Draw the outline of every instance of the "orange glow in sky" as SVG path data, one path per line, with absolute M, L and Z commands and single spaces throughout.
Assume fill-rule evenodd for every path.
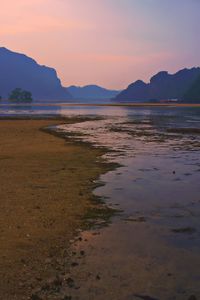
M 17 52 L 24 53 L 35 59 L 38 63 L 54 67 L 61 79 L 63 85 L 67 86 L 72 85 L 98 84 L 110 88 L 120 89 L 124 88 L 130 83 L 137 79 L 147 80 L 152 75 L 158 71 L 165 70 L 172 72 L 185 67 L 199 66 L 200 58 L 200 41 L 199 34 L 200 2 L 195 0 L 177 0 L 171 1 L 149 0 L 8 0 L 1 3 L 0 16 L 0 35 L 1 45 Z

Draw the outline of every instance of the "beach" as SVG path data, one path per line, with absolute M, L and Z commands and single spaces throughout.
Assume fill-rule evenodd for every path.
M 77 234 L 83 223 L 82 219 L 94 199 L 92 194 L 93 182 L 107 168 L 101 164 L 99 158 L 103 151 L 86 146 L 75 144 L 41 130 L 49 126 L 73 121 L 56 118 L 48 119 L 23 119 L 5 119 L 0 121 L 0 178 L 1 182 L 0 199 L 0 228 L 1 232 L 0 239 L 0 298 L 8 300 L 20 299 L 35 299 L 34 292 L 50 279 L 55 278 L 57 274 L 63 274 L 68 269 L 69 261 L 68 249 L 72 238 Z
M 30 299 L 35 300 L 86 300 L 90 299 L 135 300 L 139 299 L 158 300 L 197 300 L 200 294 L 199 285 L 200 258 L 199 253 L 199 218 L 200 214 L 199 185 L 200 164 L 199 157 L 200 138 L 199 133 L 199 109 L 195 108 L 143 109 L 117 108 L 115 113 L 105 115 L 105 111 L 100 109 L 91 109 L 86 112 L 76 108 L 69 118 L 70 111 L 64 111 L 66 116 L 56 115 L 59 111 L 55 110 L 54 116 L 43 115 L 36 111 L 34 116 L 3 116 L 0 121 L 1 135 L 0 158 L 1 169 L 0 214 L 1 245 L 0 254 L 0 298 L 8 300 Z

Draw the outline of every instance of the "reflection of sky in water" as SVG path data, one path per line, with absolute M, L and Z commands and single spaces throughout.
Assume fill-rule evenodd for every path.
M 169 223 L 173 221 L 172 215 L 187 216 L 188 221 L 188 211 L 200 216 L 199 203 L 200 155 L 200 135 L 186 134 L 168 133 L 166 128 L 178 128 L 191 127 L 200 128 L 200 108 L 166 108 L 153 107 L 155 108 L 115 107 L 79 106 L 67 106 L 58 105 L 54 106 L 42 105 L 38 106 L 28 105 L 24 106 L 20 105 L 5 106 L 0 106 L 0 113 L 2 116 L 29 115 L 53 115 L 76 116 L 102 116 L 103 119 L 92 121 L 83 122 L 65 126 L 60 128 L 68 133 L 82 133 L 74 138 L 89 142 L 97 146 L 103 146 L 115 151 L 107 153 L 106 157 L 111 161 L 121 163 L 123 167 L 103 175 L 101 179 L 106 182 L 105 186 L 97 189 L 96 193 L 102 196 L 109 197 L 111 202 L 120 205 L 125 211 L 126 215 L 140 213 L 149 215 L 157 221 L 160 219 L 155 217 L 162 211 L 166 216 L 170 215 L 171 219 L 166 217 L 165 222 Z M 186 220 L 183 216 L 180 221 Z M 170 208 L 177 205 L 177 208 Z
M 119 163 L 124 166 L 101 176 L 101 180 L 106 183 L 105 186 L 96 189 L 95 193 L 100 196 L 108 198 L 108 202 L 124 210 L 124 214 L 128 217 L 133 216 L 144 216 L 151 222 L 160 224 L 171 227 L 192 227 L 200 229 L 199 219 L 200 215 L 200 198 L 199 200 L 200 188 L 199 184 L 200 176 L 200 135 L 196 134 L 170 133 L 166 130 L 169 128 L 183 128 L 188 127 L 200 129 L 200 110 L 181 109 L 169 110 L 157 109 L 124 109 L 117 110 L 122 114 L 109 115 L 100 120 L 90 121 L 68 125 L 59 126 L 59 129 L 64 131 L 70 136 L 71 132 L 74 139 L 89 142 L 96 146 L 103 146 L 115 152 L 109 152 L 105 155 L 110 161 Z
M 194 290 L 190 294 L 198 295 L 199 285 L 200 208 L 200 134 L 168 133 L 167 128 L 200 128 L 200 108 L 144 108 L 110 107 L 85 107 L 81 106 L 69 107 L 58 106 L 18 107 L 0 107 L 0 115 L 53 115 L 76 116 L 101 116 L 101 119 L 83 122 L 70 125 L 58 126 L 69 135 L 76 139 L 89 142 L 97 146 L 104 146 L 112 150 L 104 156 L 110 161 L 119 163 L 123 166 L 103 175 L 99 179 L 106 184 L 96 189 L 94 193 L 106 199 L 106 202 L 116 208 L 122 209 L 123 213 L 113 219 L 113 225 L 107 228 L 101 229 L 100 235 L 96 236 L 96 244 L 94 244 L 94 237 L 90 232 L 91 238 L 84 231 L 82 240 L 86 239 L 85 248 L 87 263 L 87 274 L 90 263 L 95 266 L 94 275 L 97 270 L 106 278 L 107 269 L 109 282 L 113 268 L 117 266 L 117 271 L 120 275 L 116 285 L 120 286 L 123 278 L 127 288 L 128 278 L 132 289 L 132 274 L 137 279 L 134 273 L 136 260 L 142 255 L 148 258 L 148 264 L 145 269 L 150 266 L 149 262 L 153 262 L 149 272 L 157 273 L 160 263 L 164 267 L 160 278 L 164 280 L 163 288 L 159 287 L 157 279 L 154 283 L 157 289 L 161 291 L 161 296 L 157 299 L 173 299 L 162 296 L 163 291 L 166 291 L 166 280 L 172 279 L 175 283 L 175 288 L 170 292 L 173 297 L 177 293 L 178 287 L 188 287 L 194 286 Z M 168 270 L 177 277 L 163 277 L 163 273 Z M 186 229 L 185 233 L 173 233 L 173 229 Z M 94 258 L 90 256 L 91 250 L 95 253 Z M 130 274 L 125 271 L 130 265 Z M 177 299 L 183 299 L 181 293 Z M 91 286 L 91 275 L 88 282 Z M 91 239 L 91 246 L 87 246 Z M 79 244 L 82 250 L 83 244 Z M 180 273 L 184 275 L 182 280 Z
M 126 116 L 130 115 L 139 116 L 149 116 L 154 115 L 167 116 L 172 118 L 176 118 L 176 123 L 178 118 L 183 118 L 184 116 L 186 122 L 194 122 L 199 121 L 200 115 L 200 108 L 185 108 L 153 107 L 150 108 L 146 107 L 125 107 L 121 106 L 119 107 L 83 106 L 66 106 L 59 104 L 55 105 L 39 104 L 41 105 L 28 105 L 14 104 L 10 105 L 4 104 L 0 106 L 0 115 L 6 116 L 7 115 L 31 115 L 50 114 L 70 116 L 75 115 L 89 115 L 112 116 Z

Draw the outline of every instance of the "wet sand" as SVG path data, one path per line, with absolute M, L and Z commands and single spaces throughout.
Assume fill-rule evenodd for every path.
M 69 268 L 68 249 L 70 242 L 83 223 L 83 216 L 91 206 L 94 199 L 92 195 L 93 182 L 101 173 L 105 171 L 107 167 L 96 160 L 102 155 L 102 150 L 92 148 L 86 145 L 79 145 L 47 133 L 39 129 L 55 124 L 60 124 L 74 121 L 73 120 L 54 119 L 50 120 L 34 119 L 0 120 L 0 179 L 1 183 L 0 198 L 0 299 L 8 300 L 37 299 L 36 293 L 37 289 L 42 289 L 49 280 L 55 280 L 61 274 L 65 274 Z
M 108 204 L 123 210 L 112 219 L 113 223 L 106 228 L 108 218 L 114 213 L 108 211 L 106 216 L 100 209 L 99 215 L 91 211 L 93 197 L 91 192 L 95 185 L 91 182 L 110 167 L 103 164 L 97 164 L 95 160 L 105 153 L 101 148 L 95 149 L 87 145 L 90 140 L 84 139 L 85 145 L 78 137 L 76 131 L 82 130 L 85 136 L 91 122 L 71 126 L 76 128 L 71 137 L 78 138 L 75 143 L 58 138 L 39 129 L 51 125 L 66 122 L 78 122 L 77 118 L 73 120 L 35 120 L 1 121 L 1 145 L 0 168 L 4 199 L 1 203 L 1 245 L 0 298 L 4 299 L 61 300 L 108 300 L 135 300 L 139 299 L 150 300 L 196 300 L 200 297 L 199 280 L 200 276 L 199 237 L 199 198 L 193 199 L 198 194 L 196 182 L 199 172 L 196 168 L 197 158 L 195 152 L 184 161 L 188 164 L 191 160 L 192 165 L 183 167 L 183 179 L 174 181 L 174 170 L 180 175 L 178 155 L 174 153 L 168 154 L 170 162 L 159 165 L 152 165 L 149 146 L 154 142 L 152 149 L 162 150 L 175 142 L 166 135 L 167 146 L 164 146 L 163 133 L 161 142 L 157 131 L 152 133 L 144 142 L 147 147 L 148 159 L 144 160 L 144 149 L 141 145 L 145 131 L 146 121 L 141 125 L 142 135 L 133 128 L 134 148 L 138 145 L 139 151 L 134 162 L 130 164 L 126 179 L 125 190 L 120 186 L 124 184 L 120 174 L 126 167 L 107 173 L 101 177 L 105 185 L 96 189 L 94 194 L 106 197 Z M 164 209 L 153 199 L 167 197 L 167 193 L 156 193 L 151 194 L 151 184 L 147 185 L 150 178 L 155 179 L 160 190 L 169 191 L 173 187 L 185 180 L 189 185 L 188 176 L 190 170 L 194 177 L 191 197 L 188 197 L 187 188 Z M 137 207 L 137 201 L 128 208 L 134 197 L 140 196 L 147 192 L 145 199 L 150 200 L 150 211 L 145 212 L 144 208 Z M 122 124 L 116 121 L 120 128 L 111 127 L 112 140 L 103 136 L 101 140 L 107 141 L 106 147 L 114 143 L 113 131 L 116 135 L 114 140 L 118 141 L 123 129 Z M 91 217 L 93 226 L 83 231 L 78 230 L 87 215 L 87 227 Z M 141 190 L 136 188 L 138 183 L 133 179 L 143 176 L 145 183 Z M 187 149 L 187 141 L 181 137 L 179 146 L 185 153 Z M 95 137 L 99 134 L 95 125 L 91 123 L 91 131 Z M 131 190 L 130 198 L 127 192 L 127 186 L 134 186 L 134 194 Z M 119 153 L 110 152 L 110 157 L 116 157 L 119 163 Z M 160 164 L 159 159 L 155 152 L 156 162 Z M 137 158 L 143 148 L 142 158 Z M 100 119 L 100 135 L 103 127 Z M 169 181 L 170 188 L 165 189 Z M 164 179 L 163 186 L 159 179 Z M 126 200 L 123 207 L 121 200 Z M 185 166 L 181 159 L 180 165 Z M 197 133 L 192 129 L 190 133 Z M 111 199 L 109 193 L 114 194 Z M 194 145 L 190 142 L 192 150 Z M 192 186 L 188 187 L 188 193 Z
M 74 250 L 77 254 L 74 257 L 74 262 L 78 262 L 78 266 L 71 268 L 70 276 L 74 281 L 74 288 L 63 286 L 63 292 L 72 297 L 71 299 L 91 300 L 95 299 L 100 300 L 108 299 L 113 300 L 135 300 L 139 299 L 148 300 L 198 300 L 200 296 L 199 281 L 199 271 L 200 263 L 198 250 L 194 251 L 192 255 L 187 249 L 175 248 L 170 245 L 166 242 L 166 236 L 170 236 L 165 228 L 160 228 L 153 226 L 147 222 L 132 222 L 125 221 L 112 224 L 110 227 L 103 230 L 95 230 L 86 232 L 81 235 L 83 241 L 77 241 L 74 245 Z M 79 252 L 84 251 L 85 255 L 81 260 Z M 160 239 L 159 235 L 163 235 L 163 239 Z
M 112 224 L 105 228 L 96 228 L 92 230 L 83 232 L 73 245 L 73 264 L 70 271 L 71 281 L 61 287 L 60 291 L 61 299 L 64 295 L 68 295 L 67 299 L 86 300 L 105 300 L 135 300 L 139 299 L 150 300 L 193 300 L 200 299 L 200 261 L 199 248 L 200 244 L 199 233 L 200 226 L 199 171 L 200 162 L 199 157 L 199 122 L 198 113 L 188 116 L 185 112 L 181 118 L 173 115 L 163 116 L 142 115 L 138 118 L 116 117 L 109 117 L 95 122 L 91 121 L 70 126 L 59 126 L 63 131 L 73 133 L 75 139 L 89 142 L 100 147 L 104 146 L 115 151 L 105 155 L 108 159 L 119 163 L 123 166 L 100 177 L 105 185 L 94 190 L 94 194 L 106 197 L 107 203 L 123 210 L 120 214 L 112 219 Z M 42 299 L 47 295 L 44 291 L 40 294 Z M 57 299 L 48 297 L 44 299 Z

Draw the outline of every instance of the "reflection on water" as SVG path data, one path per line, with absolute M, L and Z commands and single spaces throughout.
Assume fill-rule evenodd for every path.
M 96 189 L 95 194 L 109 198 L 111 204 L 120 205 L 127 217 L 135 217 L 141 215 L 150 221 L 165 224 L 173 229 L 173 226 L 197 226 L 195 216 L 197 219 L 200 215 L 200 201 L 199 197 L 200 189 L 199 183 L 200 175 L 200 134 L 193 133 L 194 127 L 200 129 L 200 109 L 195 114 L 191 111 L 181 110 L 165 110 L 164 116 L 162 110 L 155 110 L 151 111 L 146 109 L 141 111 L 129 110 L 127 116 L 113 116 L 105 117 L 101 120 L 89 121 L 68 125 L 59 126 L 59 129 L 68 133 L 68 135 L 76 133 L 74 139 L 81 140 L 92 143 L 95 147 L 102 146 L 111 150 L 106 154 L 106 158 L 113 162 L 119 163 L 123 166 L 102 176 L 101 180 L 105 182 L 105 186 Z M 183 132 L 174 133 L 168 132 L 172 129 L 183 128 Z M 191 127 L 191 132 L 184 134 L 184 127 Z
M 97 146 L 105 147 L 112 151 L 107 153 L 106 158 L 113 162 L 121 163 L 122 167 L 116 170 L 103 175 L 101 179 L 106 185 L 95 190 L 95 194 L 108 198 L 110 203 L 120 207 L 124 212 L 126 218 L 134 218 L 141 215 L 152 222 L 166 225 L 173 229 L 174 226 L 190 226 L 195 227 L 195 236 L 199 235 L 199 226 L 193 216 L 199 216 L 199 200 L 200 158 L 199 154 L 200 146 L 200 135 L 192 129 L 200 129 L 200 108 L 176 108 L 156 107 L 152 108 L 120 107 L 76 106 L 65 106 L 58 104 L 52 106 L 45 104 L 33 105 L 29 104 L 25 105 L 18 104 L 6 105 L 0 105 L 0 116 L 36 115 L 91 116 L 102 116 L 100 120 L 94 120 L 58 127 L 69 134 L 74 133 L 82 133 L 74 138 L 83 140 Z M 191 128 L 190 132 L 184 132 L 184 128 Z M 178 127 L 181 131 L 175 131 Z M 200 241 L 196 238 L 195 243 Z M 193 246 L 194 243 L 187 243 Z
M 121 167 L 102 175 L 100 179 L 106 184 L 96 189 L 94 193 L 106 199 L 107 203 L 124 211 L 118 216 L 114 217 L 112 225 L 107 228 L 97 229 L 82 233 L 82 240 L 74 245 L 76 251 L 84 250 L 87 255 L 81 264 L 79 257 L 73 257 L 80 262 L 80 268 L 71 272 L 80 289 L 70 290 L 70 294 L 73 298 L 82 300 L 95 299 L 131 300 L 144 299 L 180 300 L 199 299 L 200 295 L 200 256 L 199 252 L 200 240 L 200 108 L 142 108 L 120 107 L 65 107 L 61 105 L 51 107 L 47 106 L 21 107 L 0 107 L 0 115 L 44 115 L 55 114 L 69 116 L 101 116 L 101 119 L 94 120 L 56 127 L 75 139 L 91 143 L 97 147 L 107 147 L 110 151 L 105 156 L 110 161 L 120 163 Z
M 89 231 L 82 234 L 83 239 L 89 240 L 87 246 L 80 244 L 76 245 L 76 249 L 84 248 L 87 253 L 86 261 L 87 269 L 81 264 L 81 271 L 86 273 L 84 280 L 77 273 L 73 274 L 81 283 L 82 287 L 81 292 L 73 293 L 79 299 L 87 299 L 88 293 L 97 300 L 109 295 L 108 285 L 116 286 L 116 292 L 113 299 L 138 299 L 134 294 L 129 298 L 129 294 L 133 288 L 141 295 L 150 295 L 148 299 L 188 299 L 192 295 L 200 296 L 200 257 L 199 253 L 200 239 L 200 109 L 126 109 L 114 110 L 114 115 L 103 115 L 102 119 L 67 125 L 59 126 L 59 130 L 63 131 L 74 139 L 92 143 L 96 147 L 107 147 L 110 151 L 105 156 L 110 161 L 119 163 L 123 166 L 104 175 L 100 179 L 106 184 L 95 190 L 95 194 L 105 198 L 108 204 L 123 210 L 122 214 L 113 219 L 113 224 L 108 228 L 100 230 L 100 237 L 96 238 Z M 99 297 L 91 289 L 91 278 L 87 277 L 88 268 L 91 273 L 97 269 L 105 279 L 97 288 L 102 293 Z M 175 275 L 173 282 L 168 277 L 167 273 Z M 121 282 L 126 285 L 126 290 L 122 289 Z M 132 274 L 133 268 L 138 276 Z M 147 287 L 146 282 L 151 282 Z M 149 266 L 153 266 L 153 270 Z
M 138 116 L 142 117 L 155 115 L 160 116 L 168 116 L 172 118 L 170 119 L 176 118 L 176 123 L 179 118 L 183 119 L 184 116 L 186 122 L 198 122 L 198 116 L 200 112 L 200 107 L 193 107 L 189 108 L 185 107 L 143 107 L 109 106 L 99 106 L 98 104 L 90 106 L 89 102 L 87 105 L 86 105 L 75 103 L 75 105 L 71 104 L 67 104 L 67 105 L 60 103 L 47 104 L 43 103 L 25 104 L 18 104 L 2 103 L 0 106 L 0 116 L 40 115 L 50 114 L 55 115 L 64 115 L 68 116 L 81 115 L 88 115 L 93 116 L 97 115 L 102 116 L 126 116 L 131 115 Z

